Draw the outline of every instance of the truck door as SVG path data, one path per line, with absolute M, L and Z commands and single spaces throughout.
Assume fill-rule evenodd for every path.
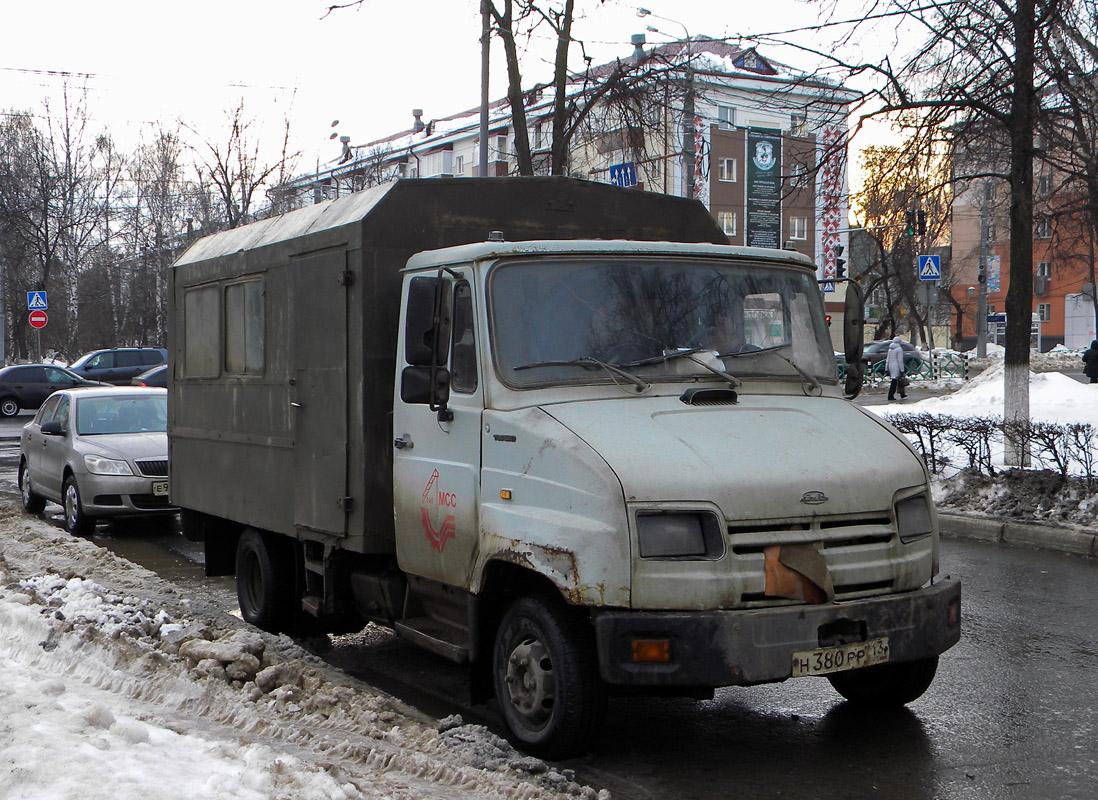
M 345 278 L 347 253 L 342 248 L 300 259 L 303 264 L 293 270 L 293 314 L 294 366 L 290 396 L 294 430 L 294 524 L 300 527 L 342 535 L 346 535 L 348 454 L 347 313 L 349 281 Z
M 478 508 L 480 477 L 480 433 L 483 399 L 478 370 L 476 309 L 470 269 L 431 276 L 406 276 L 404 285 L 403 334 L 394 411 L 394 491 L 397 557 L 400 567 L 406 572 L 463 588 L 468 585 L 469 572 L 478 549 Z M 447 384 L 448 396 L 442 403 L 437 402 L 447 391 L 435 395 L 434 401 L 422 392 L 433 371 L 437 381 Z

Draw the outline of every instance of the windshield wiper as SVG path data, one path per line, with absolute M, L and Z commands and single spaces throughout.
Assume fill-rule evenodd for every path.
M 765 353 L 774 351 L 791 346 L 787 343 L 747 350 L 740 349 L 732 351 L 718 353 L 718 358 L 732 358 L 757 355 L 761 353 Z
M 672 350 L 660 355 L 637 360 L 621 364 L 622 367 L 640 367 L 663 363 L 683 357 L 687 357 L 707 349 L 708 348 L 698 347 Z
M 650 384 L 621 368 L 607 363 L 589 356 L 584 356 L 577 359 L 535 362 L 515 367 L 514 371 L 545 367 L 579 366 L 585 368 L 601 368 L 612 376 L 619 376 L 634 384 L 640 393 L 650 388 Z
M 803 382 L 811 383 L 812 389 L 822 394 L 823 390 L 821 385 L 816 378 L 806 372 L 801 368 L 791 359 L 778 354 L 778 357 L 787 362 L 802 378 L 802 391 L 803 389 Z

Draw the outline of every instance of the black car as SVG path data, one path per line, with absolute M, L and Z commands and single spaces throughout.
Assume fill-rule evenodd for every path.
M 167 365 L 165 364 L 148 370 L 133 378 L 132 385 L 158 387 L 166 387 L 167 383 Z
M 64 368 L 53 365 L 14 365 L 0 369 L 0 415 L 7 417 L 15 416 L 22 409 L 38 409 L 50 394 L 58 390 L 84 386 L 92 386 L 101 385 L 96 381 L 87 379 Z
M 876 369 L 880 372 L 884 370 L 883 362 L 885 361 L 891 340 L 875 341 L 864 346 L 862 360 L 866 365 L 868 370 Z M 920 350 L 909 342 L 903 341 L 901 345 L 904 356 L 905 371 L 909 373 L 919 369 L 923 360 Z
M 88 379 L 121 385 L 130 384 L 132 379 L 155 366 L 167 363 L 167 352 L 164 348 L 150 347 L 125 347 L 92 351 L 82 356 L 69 366 L 72 371 Z

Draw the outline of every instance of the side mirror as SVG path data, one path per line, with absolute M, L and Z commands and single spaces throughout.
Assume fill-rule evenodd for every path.
M 60 423 L 56 421 L 50 421 L 43 424 L 40 430 L 43 435 L 54 436 L 63 436 L 65 432 Z
M 437 277 L 416 276 L 409 283 L 405 325 L 405 360 L 413 366 L 440 366 L 445 363 L 450 336 L 452 283 Z
M 844 327 L 843 332 L 844 354 L 847 365 L 844 392 L 847 399 L 853 399 L 861 392 L 864 376 L 864 365 L 862 361 L 864 345 L 864 303 L 860 286 L 853 281 L 848 281 L 844 304 Z
M 450 378 L 449 370 L 443 367 L 419 366 L 409 366 L 404 368 L 401 377 L 400 396 L 402 402 L 409 404 L 429 404 L 434 411 L 440 406 L 445 406 L 449 398 Z M 435 376 L 432 383 L 432 372 Z

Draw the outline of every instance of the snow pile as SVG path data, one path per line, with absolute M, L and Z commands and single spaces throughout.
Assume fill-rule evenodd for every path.
M 37 520 L 28 520 L 9 505 L 0 507 L 0 674 L 0 795 L 4 800 L 73 797 L 89 800 L 203 799 L 333 798 L 513 798 L 517 800 L 608 800 L 609 794 L 576 783 L 573 774 L 524 755 L 487 730 L 454 717 L 437 724 L 396 700 L 350 679 L 286 639 L 259 632 L 229 614 L 180 595 L 170 583 L 92 544 Z

